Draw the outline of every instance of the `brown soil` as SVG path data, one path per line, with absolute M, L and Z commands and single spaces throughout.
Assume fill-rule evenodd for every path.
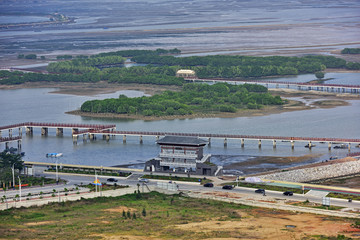
M 34 226 L 43 225 L 52 224 L 56 222 L 57 221 L 44 221 L 40 222 L 34 222 L 26 223 L 23 225 L 30 226 Z
M 107 209 L 103 210 L 111 213 L 117 212 L 115 213 L 122 213 L 123 211 L 128 212 L 126 211 L 135 212 L 138 210 L 133 208 L 128 208 L 124 206 L 119 206 L 119 207 Z
M 260 209 L 256 209 L 249 215 L 241 218 L 241 221 L 210 221 L 177 225 L 175 227 L 183 230 L 192 231 L 196 233 L 202 233 L 218 231 L 219 232 L 225 232 L 232 237 L 223 239 L 276 239 L 301 239 L 307 236 L 317 235 L 336 236 L 339 234 L 343 234 L 348 235 L 348 232 L 357 232 L 358 229 L 351 228 L 350 223 L 345 222 L 328 220 L 321 216 L 306 214 L 290 214 L 287 212 L 277 211 L 275 210 L 271 211 Z M 222 238 L 210 238 L 214 240 Z
M 256 168 L 252 167 L 255 166 L 266 163 L 271 164 L 277 164 L 300 163 L 309 161 L 317 158 L 321 156 L 323 154 L 307 154 L 309 155 L 299 156 L 282 157 L 270 156 L 259 156 L 242 162 L 234 163 L 225 166 L 224 169 L 241 170 L 244 174 L 255 173 L 253 172 L 258 172 L 256 175 L 273 172 L 277 170 L 279 170 L 279 168 L 273 167 L 274 168 L 269 167 L 263 168 Z M 248 167 L 251 167 L 248 171 L 247 170 Z

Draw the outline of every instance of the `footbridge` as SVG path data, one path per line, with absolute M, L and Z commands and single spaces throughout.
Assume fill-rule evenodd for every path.
M 343 144 L 339 146 L 342 148 L 347 148 L 350 150 L 352 144 L 360 144 L 360 139 L 331 138 L 300 137 L 272 136 L 243 135 L 223 134 L 199 133 L 188 133 L 166 132 L 156 132 L 134 131 L 95 130 L 84 130 L 84 131 L 73 134 L 74 143 L 76 143 L 79 136 L 83 135 L 83 139 L 86 139 L 86 134 L 89 139 L 96 139 L 96 135 L 102 135 L 103 139 L 110 140 L 111 136 L 123 136 L 123 142 L 126 142 L 126 136 L 138 136 L 141 144 L 143 141 L 143 136 L 152 136 L 158 139 L 162 136 L 172 135 L 177 136 L 190 136 L 197 137 L 206 139 L 211 145 L 211 139 L 224 139 L 224 147 L 230 139 L 240 140 L 241 144 L 241 148 L 245 146 L 245 141 L 252 140 L 257 142 L 260 149 L 263 141 L 271 141 L 274 148 L 276 148 L 277 142 L 289 142 L 291 147 L 294 148 L 296 142 L 303 142 L 307 143 L 307 147 L 311 149 L 314 145 L 314 143 L 327 143 L 330 151 L 333 144 Z
M 0 126 L 0 143 L 5 142 L 5 148 L 8 149 L 10 141 L 11 142 L 17 141 L 18 145 L 18 150 L 21 150 L 21 145 L 23 129 L 24 127 L 27 134 L 33 134 L 33 128 L 41 128 L 41 135 L 46 136 L 48 135 L 49 129 L 56 129 L 56 136 L 62 136 L 65 129 L 71 129 L 71 134 L 76 134 L 79 130 L 79 129 L 88 131 L 92 130 L 93 131 L 112 130 L 116 129 L 116 125 L 111 125 L 89 124 L 80 124 L 58 123 L 47 123 L 27 122 L 22 123 L 14 124 L 11 125 Z M 9 133 L 7 137 L 2 136 L 5 132 Z M 13 136 L 17 133 L 17 136 Z
M 225 82 L 233 84 L 235 83 L 244 84 L 255 84 L 262 85 L 268 88 L 286 88 L 291 89 L 289 88 L 300 90 L 306 90 L 306 91 L 310 90 L 330 92 L 345 93 L 351 93 L 360 94 L 360 85 L 349 85 L 335 84 L 307 83 L 290 82 L 274 81 L 247 80 L 227 79 L 211 79 L 189 78 L 185 78 L 186 81 L 197 82 L 210 82 L 214 83 L 219 82 Z
M 133 131 L 116 131 L 116 125 L 84 124 L 56 123 L 44 123 L 26 122 L 5 126 L 0 126 L 0 142 L 5 142 L 7 148 L 9 142 L 18 141 L 18 148 L 21 149 L 21 143 L 23 128 L 25 128 L 27 134 L 33 134 L 33 127 L 41 128 L 41 135 L 46 136 L 48 135 L 50 129 L 55 129 L 57 136 L 63 136 L 63 129 L 71 129 L 71 134 L 73 139 L 73 143 L 77 144 L 79 137 L 82 136 L 84 141 L 88 140 L 95 140 L 98 136 L 102 136 L 103 139 L 109 141 L 111 137 L 122 136 L 124 143 L 126 140 L 127 136 L 134 136 L 139 137 L 141 144 L 143 141 L 143 136 L 151 136 L 157 139 L 160 137 L 169 135 L 178 136 L 190 136 L 203 138 L 211 144 L 211 139 L 223 139 L 225 147 L 230 139 L 240 140 L 241 147 L 245 147 L 245 141 L 257 141 L 259 149 L 261 147 L 263 142 L 268 141 L 272 142 L 272 145 L 275 149 L 278 142 L 283 142 L 288 143 L 293 149 L 296 142 L 303 142 L 307 143 L 306 147 L 310 149 L 316 145 L 314 143 L 328 144 L 329 151 L 335 143 L 337 148 L 347 148 L 350 150 L 352 145 L 360 146 L 360 139 L 332 138 L 299 137 L 279 136 L 242 135 L 228 134 L 198 133 L 163 132 Z M 2 132 L 8 132 L 8 137 L 1 137 Z M 18 136 L 12 136 L 16 133 L 16 129 L 18 129 Z

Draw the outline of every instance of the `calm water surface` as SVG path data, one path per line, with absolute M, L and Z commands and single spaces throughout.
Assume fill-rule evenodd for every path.
M 143 92 L 133 91 L 120 91 L 116 93 L 93 96 L 78 96 L 48 93 L 56 89 L 45 88 L 38 89 L 0 90 L 0 125 L 5 125 L 29 121 L 40 122 L 71 123 L 100 124 L 116 124 L 118 130 L 153 131 L 183 132 L 194 133 L 220 133 L 254 135 L 275 136 L 331 137 L 344 138 L 359 138 L 360 128 L 360 101 L 355 100 L 349 101 L 351 105 L 327 109 L 316 109 L 304 111 L 297 111 L 263 116 L 230 118 L 193 119 L 152 121 L 92 118 L 63 114 L 67 111 L 77 109 L 85 100 L 109 98 L 124 94 L 130 97 L 142 96 Z M 127 141 L 124 145 L 120 136 L 107 142 L 99 138 L 95 141 L 84 141 L 80 138 L 77 145 L 73 145 L 70 130 L 64 130 L 64 137 L 55 137 L 55 129 L 49 129 L 49 136 L 42 137 L 39 129 L 35 129 L 33 136 L 24 136 L 22 151 L 26 151 L 25 161 L 40 161 L 47 162 L 56 160 L 45 157 L 46 153 L 53 152 L 64 152 L 64 157 L 60 158 L 58 162 L 65 163 L 110 166 L 119 165 L 140 164 L 157 155 L 159 150 L 153 137 L 144 137 L 144 143 L 139 145 L 139 138 L 128 136 Z M 215 155 L 213 161 L 218 164 L 225 165 L 250 159 L 254 156 L 299 156 L 307 154 L 322 154 L 315 161 L 320 161 L 332 156 L 344 156 L 348 153 L 347 149 L 333 149 L 329 152 L 326 144 L 319 144 L 311 150 L 304 148 L 305 143 L 296 143 L 293 151 L 290 147 L 290 143 L 278 143 L 277 148 L 272 149 L 272 142 L 263 141 L 262 148 L 258 148 L 257 141 L 245 141 L 245 148 L 240 148 L 240 140 L 229 140 L 226 149 L 223 145 L 223 140 L 213 139 L 210 146 L 206 147 L 205 152 Z M 290 163 L 280 166 L 275 165 L 271 167 L 281 167 L 295 165 Z M 353 147 L 351 151 L 359 150 Z M 0 148 L 4 148 L 3 143 Z

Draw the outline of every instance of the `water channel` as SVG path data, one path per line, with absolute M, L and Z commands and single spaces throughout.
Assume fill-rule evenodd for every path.
M 316 108 L 311 110 L 287 112 L 263 116 L 228 118 L 206 118 L 175 120 L 147 121 L 139 120 L 111 119 L 91 118 L 65 114 L 66 111 L 78 109 L 85 100 L 118 97 L 121 93 L 131 97 L 143 96 L 143 92 L 135 91 L 119 91 L 115 93 L 92 96 L 80 96 L 50 93 L 56 89 L 47 88 L 30 89 L 0 90 L 0 126 L 29 121 L 38 122 L 101 124 L 116 124 L 118 130 L 183 132 L 192 133 L 220 133 L 273 136 L 325 137 L 348 138 L 359 138 L 360 128 L 360 100 L 349 100 L 350 105 L 333 108 L 323 109 Z M 153 137 L 144 137 L 143 145 L 139 143 L 139 138 L 128 136 L 126 144 L 122 142 L 122 137 L 113 138 L 108 142 L 99 138 L 95 141 L 88 141 L 84 142 L 80 139 L 77 145 L 73 145 L 70 130 L 65 130 L 64 137 L 56 137 L 55 129 L 50 129 L 48 137 L 42 137 L 39 129 L 35 129 L 33 136 L 23 136 L 22 150 L 26 153 L 24 161 L 56 162 L 53 158 L 46 158 L 46 153 L 55 152 L 61 152 L 65 155 L 57 161 L 63 163 L 110 166 L 119 165 L 134 165 L 140 168 L 145 161 L 158 155 L 159 149 Z M 305 143 L 296 143 L 293 151 L 288 142 L 279 142 L 275 150 L 270 141 L 263 141 L 262 148 L 258 148 L 257 141 L 247 141 L 242 149 L 239 140 L 229 140 L 227 147 L 224 147 L 222 139 L 213 139 L 210 146 L 206 147 L 205 152 L 214 155 L 212 161 L 221 165 L 226 165 L 251 159 L 257 156 L 301 156 L 309 154 L 318 156 L 311 162 L 322 161 L 332 156 L 343 157 L 350 152 L 346 149 L 332 149 L 328 151 L 327 144 L 319 144 L 310 150 L 304 147 Z M 258 164 L 256 168 L 293 166 L 297 164 L 289 162 L 280 165 Z M 338 73 L 332 76 L 340 78 L 358 79 L 359 74 L 348 74 Z M 360 150 L 352 146 L 351 153 Z M 15 142 L 11 146 L 16 147 Z M 3 142 L 0 147 L 4 148 Z M 15 135 L 18 130 L 14 130 Z

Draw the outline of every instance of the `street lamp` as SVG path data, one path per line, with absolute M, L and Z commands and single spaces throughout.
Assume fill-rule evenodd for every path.
M 56 158 L 56 181 L 58 185 L 58 161 Z
M 20 176 L 18 176 L 19 182 L 19 193 L 20 203 L 21 201 L 21 183 Z
M 15 163 L 14 162 L 12 166 L 12 170 L 13 184 L 13 189 L 15 189 L 15 178 L 14 167 Z

